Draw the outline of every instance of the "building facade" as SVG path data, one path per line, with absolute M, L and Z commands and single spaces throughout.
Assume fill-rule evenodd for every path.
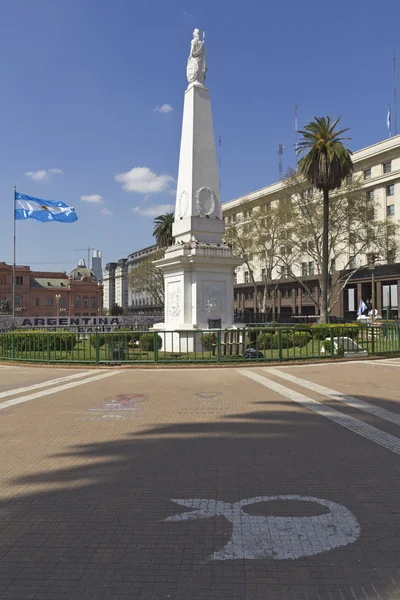
M 32 271 L 29 266 L 16 266 L 16 293 L 15 297 L 16 315 L 22 317 L 90 316 L 100 316 L 102 311 L 102 292 L 95 275 L 90 269 L 86 268 L 83 258 L 74 270 L 68 275 L 64 272 L 46 272 Z M 13 280 L 13 271 L 12 266 L 0 261 L 0 312 L 6 314 L 12 312 Z
M 368 255 L 351 256 L 351 247 L 331 266 L 331 286 L 338 285 L 339 277 L 343 276 L 343 269 L 347 268 L 355 271 L 343 290 L 338 293 L 338 300 L 330 315 L 341 318 L 356 318 L 359 301 L 374 302 L 378 310 L 393 317 L 398 317 L 400 274 L 400 258 L 393 252 L 382 262 L 387 264 L 368 265 L 369 259 Z M 400 136 L 396 136 L 359 150 L 353 153 L 354 177 L 360 180 L 367 199 L 374 204 L 378 218 L 389 223 L 399 222 L 400 212 Z M 275 269 L 273 273 L 272 291 L 268 292 L 267 307 L 273 319 L 289 318 L 296 315 L 318 315 L 318 309 L 314 300 L 319 300 L 319 280 L 317 266 L 310 255 L 305 254 L 299 261 L 295 278 L 286 276 L 285 269 Z M 255 256 L 252 264 L 255 286 L 252 281 L 247 266 L 242 266 L 237 269 L 237 282 L 235 286 L 235 307 L 237 311 L 255 312 L 257 308 L 256 296 L 261 294 L 264 287 L 263 272 L 265 265 L 259 257 Z M 284 193 L 285 183 L 279 182 L 223 204 L 223 214 L 226 224 L 231 226 L 247 212 L 264 203 L 268 204 L 278 199 Z M 310 293 L 306 293 L 298 280 L 305 282 Z M 374 279 L 375 298 L 372 292 L 372 283 Z
M 102 259 L 102 252 L 98 250 L 94 250 L 91 259 L 91 266 L 90 264 L 91 269 L 97 277 L 98 281 L 102 281 L 103 280 Z
M 145 262 L 150 262 L 157 251 L 157 245 L 152 245 L 129 254 L 127 258 L 123 258 L 116 262 L 106 264 L 103 280 L 104 288 L 104 308 L 109 311 L 115 303 L 132 314 L 159 314 L 163 307 L 146 286 L 134 287 L 131 282 L 131 275 L 133 270 L 141 266 Z

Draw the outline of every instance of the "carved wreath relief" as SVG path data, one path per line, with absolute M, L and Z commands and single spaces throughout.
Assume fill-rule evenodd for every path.
M 214 212 L 216 203 L 216 198 L 214 193 L 212 189 L 208 187 L 204 186 L 197 191 L 196 196 L 196 203 L 198 212 L 201 217 L 210 216 Z

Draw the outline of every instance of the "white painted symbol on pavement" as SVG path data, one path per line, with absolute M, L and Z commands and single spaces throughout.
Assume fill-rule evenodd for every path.
M 230 503 L 208 499 L 172 499 L 173 502 L 195 510 L 170 516 L 166 521 L 177 521 L 192 520 L 222 516 L 232 523 L 232 537 L 224 547 L 210 556 L 214 560 L 255 559 L 266 558 L 275 560 L 294 559 L 321 553 L 355 542 L 360 534 L 360 526 L 354 515 L 345 507 L 334 502 L 309 496 L 286 495 L 264 496 L 245 499 L 235 503 Z M 257 503 L 271 501 L 298 501 L 315 503 L 330 509 L 325 514 L 306 517 L 256 516 L 250 515 L 243 511 L 243 507 Z

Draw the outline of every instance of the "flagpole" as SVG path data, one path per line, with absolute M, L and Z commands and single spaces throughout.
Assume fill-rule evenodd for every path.
M 394 98 L 394 132 L 396 136 L 397 134 L 397 94 L 396 73 L 396 58 L 395 53 L 394 51 L 393 64 L 393 78 Z
M 16 305 L 15 307 L 16 291 L 16 220 L 15 216 L 16 208 L 16 186 L 14 186 L 14 190 L 13 213 L 13 271 L 12 275 L 13 279 L 12 288 L 12 308 L 13 316 L 15 319 L 15 311 Z

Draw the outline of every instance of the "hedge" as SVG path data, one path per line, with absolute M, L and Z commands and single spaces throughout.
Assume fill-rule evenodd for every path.
M 154 347 L 154 333 L 146 333 L 141 335 L 139 341 L 140 349 L 144 351 L 149 351 L 153 352 L 155 348 Z M 161 336 L 157 334 L 157 343 L 158 349 L 161 349 L 162 345 L 162 340 Z
M 201 336 L 201 342 L 203 349 L 207 351 L 211 351 L 213 346 L 214 336 L 216 337 L 215 334 L 210 333 L 206 333 Z
M 137 342 L 140 340 L 142 333 L 130 330 L 118 330 L 112 333 L 99 333 L 98 336 L 99 344 L 99 348 L 105 345 L 109 346 L 118 345 L 126 345 Z M 92 334 L 90 337 L 90 344 L 94 347 L 96 347 L 96 334 Z
M 306 346 L 311 339 L 311 334 L 306 331 L 299 331 L 283 330 L 281 333 L 281 338 L 282 348 L 302 347 Z M 272 333 L 270 332 L 261 332 L 258 337 L 258 350 L 271 349 L 279 349 L 279 332 Z
M 52 334 L 47 332 L 39 331 L 25 331 L 21 332 L 17 332 L 4 334 L 0 337 L 3 350 L 11 350 L 14 342 L 14 350 L 17 352 L 33 352 L 44 351 L 48 349 L 51 351 L 59 350 L 66 351 L 71 351 L 75 346 L 77 342 L 77 335 L 74 333 L 56 333 Z
M 360 328 L 358 324 L 349 323 L 344 325 L 338 324 L 322 324 L 312 325 L 310 328 L 313 337 L 320 339 L 325 339 L 330 337 L 330 332 L 332 331 L 334 337 L 349 337 L 352 339 L 356 339 L 359 334 Z

